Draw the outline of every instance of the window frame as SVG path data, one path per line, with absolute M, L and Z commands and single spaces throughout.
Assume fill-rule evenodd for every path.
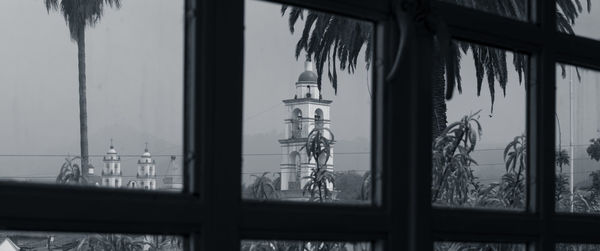
M 486 210 L 431 208 L 431 130 L 431 95 L 429 71 L 432 56 L 433 34 L 420 20 L 411 24 L 415 32 L 408 42 L 398 75 L 402 76 L 384 84 L 384 79 L 394 59 L 398 36 L 392 11 L 400 0 L 267 0 L 274 3 L 295 5 L 371 21 L 375 26 L 373 83 L 375 83 L 372 126 L 372 166 L 377 172 L 373 206 L 327 205 L 253 202 L 241 200 L 241 149 L 244 48 L 244 0 L 185 0 L 185 4 L 184 131 L 184 191 L 180 193 L 148 192 L 30 184 L 0 183 L 0 198 L 13 202 L 0 206 L 0 225 L 7 230 L 74 232 L 117 232 L 180 235 L 186 237 L 187 250 L 240 250 L 240 239 L 373 241 L 375 250 L 433 250 L 433 241 L 463 241 L 526 242 L 536 250 L 552 250 L 557 242 L 592 242 L 597 237 L 592 230 L 600 228 L 600 217 L 554 213 L 554 170 L 543 166 L 554 166 L 555 62 L 562 62 L 600 70 L 600 41 L 563 34 L 556 31 L 555 2 L 548 0 L 531 1 L 532 22 L 526 23 L 434 0 L 415 0 L 403 5 L 412 15 L 421 14 L 437 15 L 446 23 L 453 38 L 506 49 L 530 55 L 530 70 L 527 97 L 527 132 L 529 144 L 528 212 L 514 212 Z M 326 225 L 316 231 L 312 225 L 313 221 L 328 221 Z M 401 156 L 405 163 L 394 162 L 391 156 Z

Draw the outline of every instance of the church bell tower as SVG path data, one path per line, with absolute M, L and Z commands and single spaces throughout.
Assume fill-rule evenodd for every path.
M 314 159 L 309 160 L 305 149 L 303 149 L 307 141 L 308 134 L 315 128 L 330 128 L 330 105 L 333 101 L 323 99 L 317 84 L 317 75 L 313 70 L 312 62 L 308 60 L 305 64 L 305 70 L 299 77 L 295 85 L 295 93 L 292 99 L 283 100 L 285 107 L 287 116 L 284 120 L 285 128 L 285 137 L 279 141 L 282 153 L 282 158 L 280 166 L 281 180 L 281 191 L 301 191 L 307 182 L 303 177 L 309 176 L 316 167 L 316 163 Z M 331 151 L 331 156 L 327 162 L 326 167 L 329 171 L 333 171 L 333 145 Z M 330 188 L 333 189 L 332 183 Z

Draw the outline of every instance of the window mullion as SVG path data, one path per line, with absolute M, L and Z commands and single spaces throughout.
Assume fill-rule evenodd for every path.
M 555 73 L 554 46 L 552 37 L 556 35 L 556 6 L 554 1 L 536 1 L 537 16 L 544 35 L 544 42 L 538 55 L 534 55 L 531 64 L 531 78 L 529 88 L 528 107 L 528 135 L 531 135 L 529 146 L 531 179 L 534 183 L 529 185 L 534 193 L 530 200 L 530 207 L 540 215 L 540 229 L 537 246 L 537 250 L 554 250 L 554 243 L 552 229 L 552 221 L 555 209 L 554 195 L 555 187 L 554 150 L 555 142 L 555 104 L 556 100 L 555 93 Z
M 202 108 L 200 115 L 200 124 L 196 127 L 200 133 L 195 135 L 201 153 L 198 157 L 201 172 L 193 178 L 199 179 L 201 183 L 196 185 L 201 189 L 202 198 L 206 205 L 206 220 L 202 226 L 200 236 L 200 245 L 193 245 L 195 250 L 240 250 L 239 223 L 241 191 L 240 187 L 241 159 L 242 106 L 243 73 L 244 23 L 244 0 L 227 1 L 211 0 L 209 1 L 198 1 L 200 6 L 200 34 L 197 53 L 199 70 L 196 74 L 200 79 L 200 100 Z

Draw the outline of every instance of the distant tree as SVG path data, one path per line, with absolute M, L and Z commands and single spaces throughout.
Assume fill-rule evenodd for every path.
M 80 167 L 75 161 L 79 160 L 79 157 L 73 157 L 69 158 L 65 158 L 65 161 L 59 171 L 59 173 L 55 181 L 60 184 L 76 184 L 85 183 L 85 177 L 82 175 Z
M 335 172 L 335 185 L 334 190 L 338 192 L 336 199 L 339 200 L 346 200 L 344 201 L 353 200 L 361 200 L 361 193 L 363 178 L 362 176 L 354 172 Z
M 78 51 L 79 109 L 80 130 L 81 172 L 85 175 L 88 171 L 89 158 L 88 149 L 87 111 L 86 84 L 85 40 L 85 30 L 86 26 L 92 27 L 99 22 L 103 14 L 104 8 L 107 4 L 112 7 L 120 8 L 121 4 L 121 0 L 45 0 L 45 5 L 48 12 L 54 10 L 62 13 L 70 32 L 70 36 L 73 41 L 77 43 Z
M 367 171 L 363 176 L 363 178 L 361 184 L 361 193 L 360 200 L 364 200 L 367 201 L 371 200 L 372 194 L 372 173 L 371 171 Z
M 277 196 L 277 190 L 273 182 L 267 175 L 271 173 L 265 171 L 261 176 L 255 175 L 251 176 L 256 178 L 253 183 L 250 187 L 252 192 L 252 195 L 254 199 L 264 200 L 276 198 Z
M 570 157 L 566 150 L 558 149 L 555 154 L 555 163 L 557 168 L 555 184 L 555 194 L 556 208 L 561 211 L 566 210 L 570 207 L 569 193 L 569 176 L 563 173 L 563 167 L 569 165 L 570 161 Z
M 591 158 L 592 159 L 596 161 L 600 161 L 600 138 L 595 138 L 597 139 L 590 139 L 591 144 L 590 144 L 586 150 L 588 154 Z

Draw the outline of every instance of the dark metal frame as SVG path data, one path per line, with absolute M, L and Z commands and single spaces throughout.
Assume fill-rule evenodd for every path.
M 190 250 L 240 250 L 240 239 L 372 241 L 377 250 L 432 250 L 434 240 L 527 242 L 537 250 L 552 250 L 556 242 L 587 242 L 596 239 L 595 230 L 600 227 L 600 217 L 556 214 L 554 210 L 554 155 L 555 65 L 558 61 L 600 69 L 600 42 L 558 33 L 555 28 L 554 1 L 544 0 L 532 1 L 532 23 L 525 23 L 445 3 L 416 0 L 414 5 L 442 17 L 454 38 L 507 49 L 530 55 L 531 72 L 527 98 L 528 102 L 529 172 L 529 208 L 524 212 L 488 211 L 431 208 L 430 192 L 431 172 L 431 114 L 430 71 L 434 36 L 421 21 L 414 22 L 415 34 L 408 40 L 406 54 L 402 60 L 398 79 L 384 83 L 384 77 L 393 59 L 398 33 L 393 20 L 394 0 L 269 0 L 277 3 L 292 4 L 370 21 L 375 24 L 374 92 L 373 119 L 373 167 L 376 171 L 374 206 L 328 205 L 249 202 L 241 200 L 241 143 L 243 104 L 244 0 L 186 0 L 185 107 L 185 188 L 182 194 L 157 193 L 6 183 L 0 184 L 0 197 L 4 202 L 0 207 L 0 227 L 8 230 L 121 232 L 183 235 Z M 313 225 L 315 221 L 327 221 L 316 230 Z

